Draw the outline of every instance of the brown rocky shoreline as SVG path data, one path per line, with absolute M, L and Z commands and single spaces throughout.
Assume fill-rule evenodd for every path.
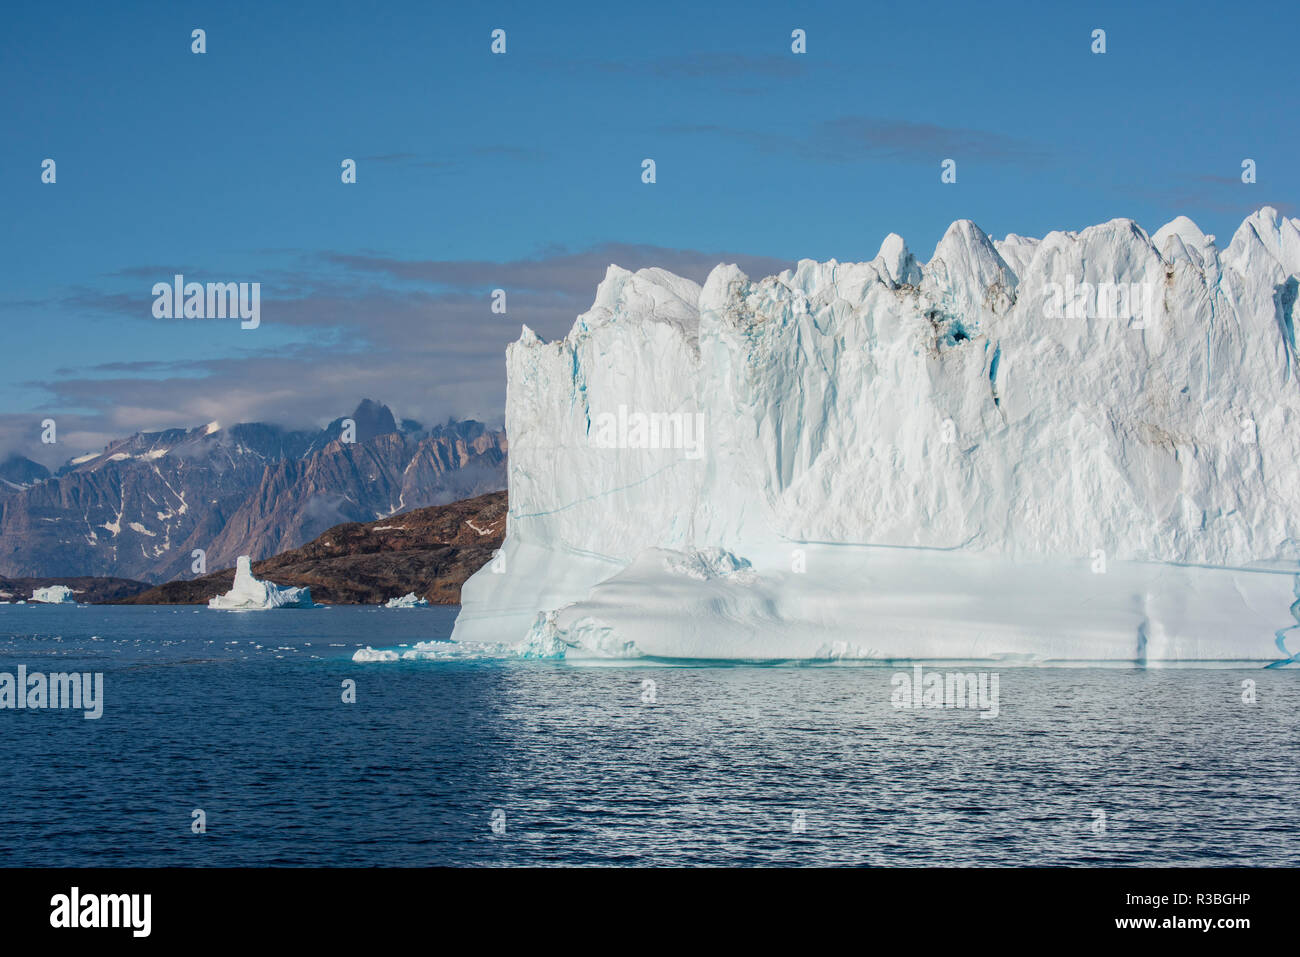
M 433 604 L 458 604 L 462 582 L 490 560 L 504 538 L 508 493 L 499 491 L 444 505 L 416 509 L 369 523 L 347 523 L 335 526 L 305 545 L 252 563 L 253 574 L 282 586 L 310 587 L 314 602 L 329 604 L 379 604 L 411 592 Z M 234 568 L 151 587 L 141 582 L 128 582 L 113 592 L 105 585 L 102 597 L 75 596 L 81 601 L 121 604 L 202 604 L 232 588 Z M 69 584 L 77 594 L 79 582 L 126 582 L 118 579 L 68 579 L 42 580 L 43 584 Z

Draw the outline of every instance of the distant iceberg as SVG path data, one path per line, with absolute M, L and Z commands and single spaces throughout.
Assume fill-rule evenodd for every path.
M 279 608 L 309 608 L 316 607 L 312 601 L 309 587 L 283 587 L 254 578 L 251 571 L 250 556 L 240 556 L 237 561 L 236 573 L 232 589 L 223 595 L 212 598 L 208 604 L 210 608 L 222 610 L 261 610 Z
M 35 589 L 31 597 L 31 601 L 40 603 L 59 604 L 75 604 L 76 600 L 72 596 L 72 590 L 67 585 L 54 585 Z
M 388 608 L 404 608 L 427 607 L 429 603 L 426 599 L 418 597 L 413 593 L 409 593 L 403 597 L 390 599 L 383 607 Z

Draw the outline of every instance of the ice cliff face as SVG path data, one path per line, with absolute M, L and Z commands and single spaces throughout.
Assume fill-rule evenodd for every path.
M 1150 235 L 1129 219 L 1034 239 L 992 240 L 970 221 L 954 222 L 924 265 L 892 234 L 869 264 L 801 261 L 795 270 L 754 282 L 734 266 L 717 266 L 702 286 L 655 268 L 633 274 L 611 265 L 592 305 L 563 340 L 545 344 L 528 330 L 507 350 L 510 518 L 501 560 L 466 583 L 459 636 L 479 621 L 518 622 L 577 601 L 653 547 L 688 553 L 718 547 L 762 566 L 807 545 L 903 546 L 959 550 L 1008 561 L 1146 561 L 1231 566 L 1291 562 L 1300 556 L 1300 387 L 1296 365 L 1300 223 L 1265 207 L 1245 220 L 1224 250 L 1183 216 Z

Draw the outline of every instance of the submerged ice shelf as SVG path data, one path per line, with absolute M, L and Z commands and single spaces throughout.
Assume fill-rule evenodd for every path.
M 964 659 L 1124 662 L 1287 662 L 1300 648 L 1294 612 L 1300 541 L 1300 397 L 1296 331 L 1300 224 L 1266 207 L 1247 218 L 1223 250 L 1183 216 L 1150 235 L 1128 219 L 1035 239 L 992 240 L 969 221 L 954 223 L 925 264 L 892 234 L 871 263 L 800 262 L 795 269 L 754 282 L 734 266 L 717 266 L 702 286 L 657 268 L 632 273 L 611 265 L 591 307 L 563 340 L 545 344 L 527 328 L 507 352 L 510 516 L 501 555 L 465 583 L 453 639 L 461 645 L 565 657 Z
M 1101 661 L 1135 663 L 1276 661 L 1278 615 L 1295 600 L 1294 575 L 1137 562 L 1112 563 L 1104 573 L 1092 573 L 1088 562 L 1016 562 L 965 553 L 844 546 L 813 546 L 805 549 L 806 572 L 781 571 L 777 554 L 757 563 L 768 570 L 740 581 L 729 575 L 702 582 L 665 571 L 668 552 L 650 549 L 616 576 L 594 586 L 584 599 L 538 616 L 524 646 L 573 657 L 657 657 L 702 659 L 884 661 L 919 659 L 962 661 L 1001 660 L 1008 664 L 1074 664 Z

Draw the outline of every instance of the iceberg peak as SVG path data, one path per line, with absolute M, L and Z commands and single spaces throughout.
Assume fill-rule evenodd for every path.
M 883 240 L 876 257 L 871 261 L 882 275 L 897 285 L 917 285 L 921 280 L 922 272 L 919 264 L 900 235 L 891 232 Z
M 1229 246 L 1222 258 L 1240 272 L 1273 271 L 1275 280 L 1300 274 L 1300 220 L 1282 218 L 1274 207 L 1265 206 L 1248 216 L 1234 234 Z
M 314 608 L 309 588 L 281 587 L 270 582 L 257 579 L 252 575 L 250 555 L 238 556 L 233 588 L 226 594 L 209 599 L 209 608 L 223 610 L 267 610 L 277 608 Z
M 1217 254 L 1213 242 L 1213 237 L 1203 233 L 1194 221 L 1187 217 L 1179 215 L 1162 227 L 1151 237 L 1154 246 L 1167 263 L 1174 263 L 1181 260 L 1189 262 L 1198 268 L 1202 268 L 1210 263 Z

